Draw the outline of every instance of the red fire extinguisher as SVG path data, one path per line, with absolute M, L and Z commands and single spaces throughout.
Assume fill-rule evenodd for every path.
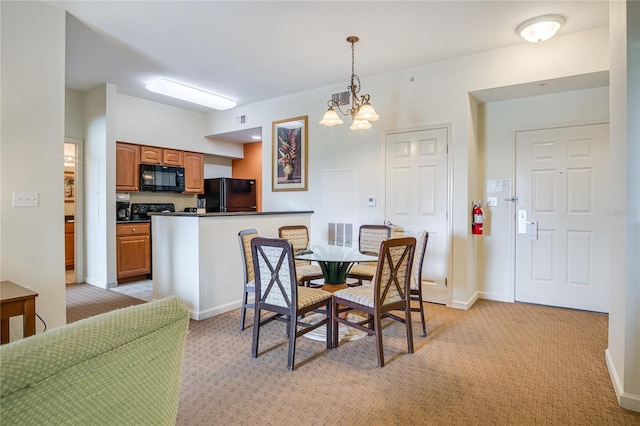
M 481 208 L 481 202 L 478 202 L 473 205 L 472 216 L 472 234 L 479 235 L 483 235 L 483 211 Z

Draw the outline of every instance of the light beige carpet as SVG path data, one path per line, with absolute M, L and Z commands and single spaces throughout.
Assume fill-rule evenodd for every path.
M 624 410 L 618 406 L 605 364 L 604 353 L 607 346 L 607 315 L 532 305 L 479 300 L 468 312 L 427 303 L 428 338 L 421 337 L 418 321 L 413 323 L 415 354 L 407 355 L 403 324 L 389 322 L 384 331 L 385 368 L 377 367 L 374 341 L 372 337 L 346 343 L 328 352 L 323 343 L 302 337 L 298 339 L 295 370 L 289 373 L 286 368 L 287 345 L 283 323 L 271 323 L 261 329 L 259 358 L 250 358 L 252 329 L 239 332 L 239 309 L 202 321 L 191 321 L 183 365 L 182 383 L 177 424 L 182 425 L 447 425 L 569 424 L 574 425 L 640 425 L 640 414 Z
M 145 303 L 145 301 L 138 299 L 112 291 L 106 290 L 87 284 L 66 284 L 66 301 L 67 323 L 75 322 L 80 319 L 114 310 L 120 308 Z

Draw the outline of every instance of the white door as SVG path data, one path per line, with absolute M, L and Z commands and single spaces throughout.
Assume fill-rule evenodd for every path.
M 516 272 L 515 297 L 517 301 L 602 312 L 608 312 L 609 288 L 609 241 L 605 214 L 607 203 L 609 180 L 609 124 L 579 126 L 516 132 L 516 244 Z
M 426 130 L 407 132 L 387 135 L 385 139 L 385 170 L 385 210 L 387 221 L 394 225 L 394 231 L 417 235 L 425 229 L 430 233 L 423 268 L 423 297 L 426 301 L 446 304 L 446 283 L 448 267 L 447 211 L 448 201 L 448 128 L 437 128 Z

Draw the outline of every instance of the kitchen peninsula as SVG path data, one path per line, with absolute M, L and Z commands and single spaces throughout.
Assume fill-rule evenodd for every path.
M 204 319 L 241 307 L 243 272 L 238 236 L 239 230 L 255 228 L 260 236 L 277 237 L 279 227 L 287 225 L 301 225 L 310 226 L 310 217 L 313 211 L 284 211 L 279 212 L 209 213 L 204 214 L 188 213 L 160 213 L 152 214 L 152 226 L 153 298 L 158 299 L 171 295 L 179 296 L 189 307 L 192 319 L 199 320 Z

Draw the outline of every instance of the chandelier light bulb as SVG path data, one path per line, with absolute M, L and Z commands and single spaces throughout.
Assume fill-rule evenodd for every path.
M 379 115 L 375 111 L 371 104 L 369 102 L 365 102 L 358 110 L 358 114 L 354 117 L 358 120 L 375 121 L 379 119 Z
M 370 128 L 373 126 L 366 120 L 361 120 L 355 119 L 350 127 L 351 130 L 365 130 Z
M 325 113 L 322 119 L 319 123 L 320 124 L 329 127 L 340 124 L 344 123 L 343 122 L 333 108 L 334 107 L 329 107 L 327 111 Z

